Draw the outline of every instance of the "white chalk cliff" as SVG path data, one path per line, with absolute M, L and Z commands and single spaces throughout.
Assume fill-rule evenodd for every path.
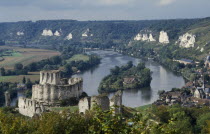
M 87 37 L 92 36 L 94 35 L 90 33 L 90 29 L 87 29 L 82 35 L 82 37 Z
M 142 40 L 142 36 L 139 32 L 134 38 L 135 41 L 139 41 Z
M 150 42 L 155 42 L 156 41 L 153 36 L 154 35 L 150 34 L 149 37 Z
M 20 31 L 16 33 L 18 36 L 23 36 L 24 34 L 24 32 L 20 32 Z
M 61 36 L 59 32 L 60 31 L 55 30 L 57 31 L 54 33 L 54 36 Z
M 53 34 L 52 30 L 50 30 L 44 29 L 42 33 L 42 36 L 53 36 Z
M 146 41 L 151 42 L 156 41 L 153 37 L 152 33 L 151 35 L 150 33 L 148 37 L 148 34 L 142 34 L 138 33 L 134 38 L 135 41 Z
M 194 47 L 195 45 L 195 40 L 196 42 L 195 38 L 196 36 L 192 34 L 187 33 L 179 37 L 179 41 L 178 39 L 179 46 L 186 48 Z
M 66 37 L 66 38 L 64 39 L 69 40 L 73 39 L 73 37 L 72 33 L 69 33 Z
M 148 38 L 147 34 L 143 34 L 142 41 L 148 41 L 149 38 Z
M 159 37 L 159 42 L 164 44 L 168 44 L 169 42 L 169 38 L 167 32 L 161 31 Z

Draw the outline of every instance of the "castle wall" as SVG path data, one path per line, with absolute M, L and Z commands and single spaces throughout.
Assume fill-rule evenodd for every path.
M 120 114 L 122 111 L 122 91 L 117 91 L 119 92 L 116 92 L 114 96 L 110 99 L 110 109 L 111 107 L 114 111 L 113 110 L 114 114 Z
M 56 70 L 52 71 L 41 71 L 40 74 L 40 84 L 54 84 L 55 85 L 60 84 L 61 76 L 60 75 L 60 71 Z
M 83 82 L 81 78 L 71 78 L 68 83 L 71 83 L 68 85 L 58 85 L 46 84 L 42 85 L 42 84 L 33 85 L 32 90 L 32 99 L 34 99 L 38 101 L 49 102 L 53 102 L 59 100 L 68 99 L 72 97 L 76 97 L 79 98 L 83 91 Z
M 94 108 L 95 105 L 99 106 L 103 111 L 109 110 L 109 105 L 110 105 L 108 96 L 104 96 L 100 95 L 99 96 L 95 96 L 91 97 L 91 109 Z
M 91 98 L 90 97 L 86 97 L 81 99 L 80 100 L 78 105 L 79 107 L 79 113 L 83 113 L 86 114 L 84 113 L 88 110 L 90 110 L 90 104 Z
M 24 97 L 19 97 L 18 104 L 19 109 L 19 113 L 21 113 L 23 115 L 27 116 L 32 117 L 36 114 L 40 114 L 45 111 L 45 110 L 44 106 L 40 103 L 36 102 L 35 100 L 23 98 Z

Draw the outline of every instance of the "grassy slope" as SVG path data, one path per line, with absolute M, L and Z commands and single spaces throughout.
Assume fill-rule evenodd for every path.
M 80 54 L 76 54 L 78 55 L 75 55 L 71 58 L 68 60 L 67 61 L 67 62 L 76 61 L 88 61 L 89 59 L 90 58 L 86 55 Z

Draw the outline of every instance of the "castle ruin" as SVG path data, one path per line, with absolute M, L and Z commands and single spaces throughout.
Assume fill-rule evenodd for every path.
M 81 113 L 85 114 L 87 112 L 85 111 L 92 110 L 95 106 L 99 106 L 102 110 L 102 111 L 106 111 L 111 109 L 109 108 L 113 109 L 113 114 L 118 114 L 122 113 L 122 91 L 117 91 L 119 92 L 116 92 L 114 96 L 109 100 L 108 96 L 103 94 L 97 96 L 87 97 L 80 99 L 79 104 L 79 113 Z
M 40 74 L 40 84 L 33 85 L 32 90 L 32 98 L 30 99 L 23 98 L 19 98 L 18 106 L 19 108 L 19 112 L 24 115 L 32 117 L 32 115 L 44 112 L 45 111 L 43 107 L 48 107 L 59 106 L 61 101 L 64 100 L 69 99 L 74 97 L 79 99 L 83 91 L 83 82 L 82 78 L 71 78 L 69 79 L 65 78 L 61 78 L 61 72 L 58 70 L 52 70 L 50 71 L 41 71 Z

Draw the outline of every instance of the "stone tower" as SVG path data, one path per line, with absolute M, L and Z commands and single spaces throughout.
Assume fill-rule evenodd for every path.
M 10 106 L 11 102 L 10 94 L 7 90 L 5 93 L 5 106 L 8 107 Z

